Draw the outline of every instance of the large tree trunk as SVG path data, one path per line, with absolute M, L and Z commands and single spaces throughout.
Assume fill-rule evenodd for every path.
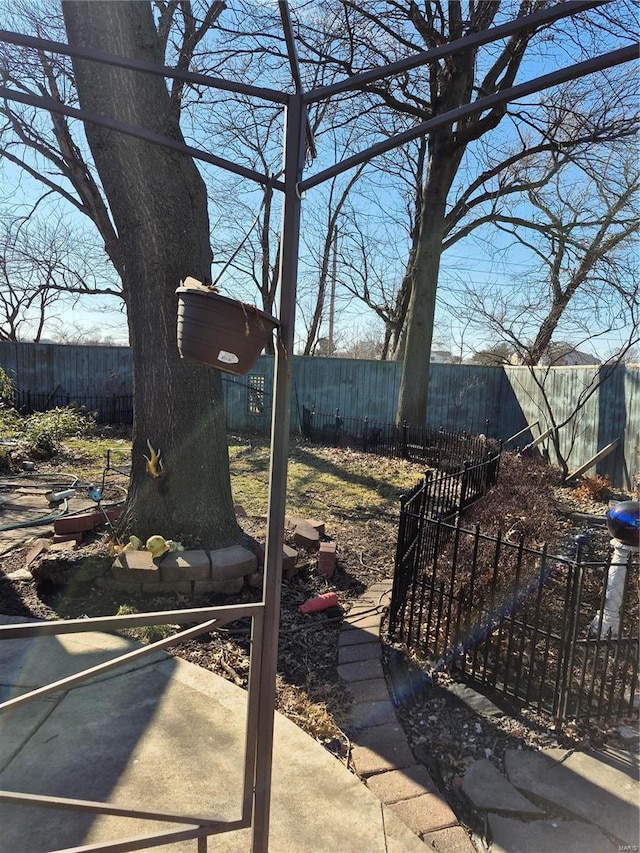
M 403 333 L 403 367 L 397 407 L 396 422 L 421 425 L 425 422 L 427 407 L 430 361 L 437 288 L 444 230 L 447 198 L 461 155 L 450 143 L 448 135 L 436 133 L 432 136 L 419 235 L 413 256 L 409 261 L 408 270 L 411 280 L 411 291 Z
M 176 340 L 176 288 L 184 277 L 210 278 L 211 256 L 205 185 L 192 159 L 162 147 L 87 124 L 86 134 L 122 245 L 123 277 L 133 358 L 135 412 L 131 484 L 121 532 L 134 533 L 144 539 L 153 534 L 214 548 L 238 542 L 240 532 L 235 520 L 231 495 L 221 375 L 217 371 L 185 363 L 179 358 Z M 163 78 L 75 59 L 74 68 L 81 107 L 174 138 L 182 138 Z M 69 0 L 62 5 L 70 43 L 159 63 L 163 60 L 149 2 L 80 2 Z M 151 456 L 147 442 L 162 453 L 163 477 L 150 476 L 143 456 Z

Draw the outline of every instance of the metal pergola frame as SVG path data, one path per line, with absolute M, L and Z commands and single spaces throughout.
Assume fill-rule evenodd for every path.
M 76 684 L 131 661 L 242 618 L 251 618 L 252 626 L 241 817 L 234 821 L 222 821 L 210 815 L 185 815 L 122 807 L 105 803 L 0 791 L 0 802 L 173 822 L 188 827 L 66 849 L 66 853 L 93 851 L 121 853 L 197 838 L 198 853 L 206 853 L 208 836 L 252 827 L 252 853 L 265 853 L 268 849 L 275 693 L 290 418 L 291 380 L 289 357 L 293 347 L 302 193 L 361 163 L 422 136 L 443 125 L 579 77 L 638 58 L 636 44 L 613 51 L 504 90 L 414 126 L 304 179 L 305 151 L 315 151 L 306 109 L 310 104 L 420 66 L 471 47 L 485 44 L 606 4 L 610 0 L 571 0 L 444 45 L 307 92 L 303 91 L 288 2 L 279 0 L 279 8 L 295 92 L 291 94 L 154 64 L 0 29 L 0 42 L 92 60 L 235 93 L 239 93 L 281 105 L 286 110 L 284 164 L 280 179 L 275 180 L 238 164 L 142 128 L 132 127 L 110 118 L 64 105 L 52 98 L 34 96 L 0 85 L 0 97 L 106 127 L 177 151 L 263 185 L 270 183 L 284 194 L 279 277 L 279 308 L 280 332 L 276 349 L 266 550 L 262 601 L 258 603 L 87 619 L 0 626 L 0 640 L 171 623 L 196 625 L 169 637 L 0 704 L 0 713 Z

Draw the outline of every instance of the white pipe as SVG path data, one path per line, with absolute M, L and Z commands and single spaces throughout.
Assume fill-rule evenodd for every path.
M 623 543 L 615 538 L 610 541 L 613 548 L 613 554 L 611 559 L 603 610 L 596 613 L 589 627 L 589 634 L 604 638 L 610 630 L 613 638 L 618 635 L 621 617 L 621 610 L 626 577 L 627 566 L 629 555 L 639 550 Z

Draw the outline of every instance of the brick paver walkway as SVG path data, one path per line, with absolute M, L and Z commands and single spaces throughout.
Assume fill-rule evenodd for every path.
M 352 761 L 357 774 L 377 797 L 392 809 L 425 843 L 441 853 L 476 853 L 476 849 L 455 814 L 438 791 L 425 766 L 415 760 L 390 698 L 382 667 L 379 634 L 382 618 L 390 596 L 391 580 L 372 585 L 347 615 L 341 631 L 339 643 L 338 673 L 346 683 L 353 700 L 347 727 L 352 743 Z

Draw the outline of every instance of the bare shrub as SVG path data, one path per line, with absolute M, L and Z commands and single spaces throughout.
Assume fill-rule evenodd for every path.
M 538 547 L 551 539 L 556 529 L 560 508 L 554 490 L 561 482 L 560 471 L 535 458 L 521 456 L 516 453 L 502 452 L 498 482 L 482 499 L 471 506 L 465 513 L 463 523 L 465 527 L 479 526 L 484 534 L 496 535 L 500 529 L 507 539 L 517 542 L 521 534 L 530 548 Z
M 575 489 L 574 494 L 578 500 L 607 501 L 611 498 L 613 492 L 611 482 L 608 476 L 601 476 L 595 473 L 595 475 L 583 477 Z

